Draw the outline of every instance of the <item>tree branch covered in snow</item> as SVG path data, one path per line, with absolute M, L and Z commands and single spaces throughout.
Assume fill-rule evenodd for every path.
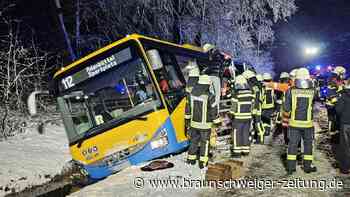
M 21 29 L 23 25 L 21 21 L 0 14 L 0 26 L 7 31 L 3 31 L 0 35 L 0 118 L 0 138 L 8 136 L 12 133 L 19 130 L 20 125 L 24 122 L 18 116 L 14 117 L 13 114 L 22 114 L 27 111 L 25 101 L 30 92 L 36 89 L 42 89 L 43 87 L 47 88 L 47 81 L 50 70 L 52 70 L 52 66 L 48 64 L 50 56 L 48 53 L 41 50 L 37 47 L 34 41 L 34 38 L 27 34 L 23 36 Z M 9 7 L 10 6 L 6 6 L 5 9 Z
M 296 10 L 295 0 L 178 0 L 98 0 L 94 1 L 86 0 L 79 0 L 80 6 L 76 7 L 80 14 L 76 16 L 76 24 L 79 25 L 79 38 L 78 54 L 83 54 L 94 50 L 131 33 L 138 33 L 172 41 L 180 43 L 192 43 L 203 44 L 207 42 L 216 44 L 217 46 L 234 55 L 237 60 L 245 61 L 257 66 L 265 66 L 268 71 L 272 72 L 272 60 L 267 50 L 274 40 L 274 32 L 272 29 L 273 24 L 281 20 L 287 20 Z

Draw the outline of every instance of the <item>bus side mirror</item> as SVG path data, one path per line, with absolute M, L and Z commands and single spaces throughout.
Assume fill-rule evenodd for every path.
M 27 104 L 28 110 L 30 115 L 33 116 L 37 115 L 37 103 L 36 96 L 40 94 L 49 94 L 49 91 L 45 91 L 47 90 L 43 91 L 33 91 L 29 96 L 27 100 Z

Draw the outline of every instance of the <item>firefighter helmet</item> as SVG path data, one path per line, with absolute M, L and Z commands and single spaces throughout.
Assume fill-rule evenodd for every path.
M 263 73 L 263 80 L 269 81 L 267 80 L 272 80 L 272 77 L 270 73 Z
M 334 70 L 333 72 L 342 79 L 346 78 L 345 77 L 346 69 L 342 66 L 337 66 Z
M 211 84 L 211 81 L 208 75 L 200 75 L 199 77 L 198 84 L 209 85 Z
M 236 77 L 235 84 L 235 89 L 238 90 L 242 90 L 249 89 L 249 87 L 248 83 L 246 79 L 243 75 L 240 75 Z
M 205 53 L 206 53 L 211 50 L 215 48 L 215 46 L 211 44 L 207 43 L 205 45 L 204 43 L 203 50 Z
M 190 69 L 189 72 L 189 77 L 199 77 L 199 69 L 196 67 L 194 67 Z
M 334 69 L 335 73 L 337 73 L 339 75 L 346 73 L 346 69 L 342 66 L 338 66 Z
M 285 78 L 289 78 L 289 74 L 286 72 L 282 72 L 280 75 L 280 79 Z
M 296 73 L 298 69 L 292 69 L 289 74 L 291 79 L 294 80 L 296 76 Z
M 256 77 L 259 82 L 262 82 L 263 80 L 263 78 L 261 74 L 257 74 Z
M 256 75 L 253 71 L 249 70 L 247 70 L 242 73 L 243 77 L 247 78 L 245 79 L 250 79 L 254 77 L 256 77 Z
M 297 70 L 296 73 L 296 79 L 302 79 L 307 80 L 311 79 L 310 76 L 309 71 L 305 68 L 301 68 Z

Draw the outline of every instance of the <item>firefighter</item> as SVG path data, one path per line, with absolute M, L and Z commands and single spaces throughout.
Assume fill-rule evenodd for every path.
M 292 87 L 294 86 L 294 85 L 296 74 L 297 69 L 293 69 L 289 74 L 290 79 L 288 83 L 288 87 L 287 90 Z M 282 113 L 282 126 L 286 133 L 287 133 L 288 128 L 289 118 L 288 116 L 284 116 L 285 113 Z M 288 143 L 288 139 L 286 136 L 285 141 L 287 145 Z M 284 102 L 283 105 L 284 107 Z M 285 100 L 285 97 L 284 98 Z
M 194 165 L 198 157 L 197 154 L 199 148 L 199 168 L 202 169 L 207 166 L 208 162 L 209 145 L 209 141 L 212 128 L 214 124 L 219 124 L 220 122 L 216 108 L 212 106 L 215 101 L 215 96 L 210 90 L 212 83 L 208 75 L 200 75 L 197 84 L 193 88 L 189 97 L 189 101 L 186 106 L 186 116 L 190 122 L 189 136 L 190 134 L 190 145 L 188 153 L 187 163 Z
M 252 133 L 251 134 L 254 138 L 256 143 L 260 143 L 263 144 L 264 142 L 264 132 L 265 132 L 261 119 L 262 107 L 261 109 L 262 103 L 261 88 L 261 84 L 258 80 L 255 73 L 250 70 L 248 70 L 243 73 L 243 75 L 247 80 L 248 84 L 251 88 L 255 97 L 254 105 L 252 113 L 253 117 L 254 129 Z
M 199 69 L 196 67 L 191 67 L 189 70 L 189 77 L 186 86 L 185 90 L 186 94 L 186 100 L 187 104 L 189 102 L 189 98 L 193 88 L 198 81 L 199 77 Z M 186 132 L 188 131 L 187 129 L 189 126 L 190 117 L 189 115 L 185 115 L 185 118 Z
M 225 60 L 224 56 L 220 51 L 218 48 L 211 44 L 206 43 L 203 47 L 203 51 L 208 54 L 209 62 L 209 63 L 203 72 L 209 76 L 211 81 L 212 81 L 214 93 L 215 95 L 215 101 L 212 107 L 216 107 L 218 111 L 219 110 L 219 106 L 221 93 L 221 81 L 220 79 L 222 72 L 223 65 Z
M 336 104 L 338 95 L 337 90 L 338 89 L 336 80 L 337 74 L 334 72 L 330 73 L 333 75 L 329 81 L 328 80 L 327 89 L 326 104 L 328 120 L 328 131 L 332 133 L 335 132 L 336 128 L 336 121 L 335 104 Z
M 234 157 L 240 157 L 241 154 L 248 155 L 250 151 L 250 131 L 252 115 L 252 112 L 254 104 L 254 95 L 250 88 L 246 79 L 241 75 L 236 77 L 235 83 L 235 87 L 236 91 L 234 95 L 232 95 L 232 104 L 230 113 L 233 117 L 233 131 L 232 135 L 233 145 L 232 151 Z
M 265 131 L 265 136 L 269 136 L 271 131 L 272 124 L 271 119 L 273 115 L 274 111 L 275 103 L 275 95 L 274 91 L 271 87 L 264 85 L 262 89 L 263 98 L 262 107 L 262 116 L 261 116 L 263 124 Z M 272 78 L 271 74 L 267 73 L 264 73 L 263 76 L 264 83 L 271 83 L 272 79 Z
M 277 113 L 276 118 L 276 131 L 274 135 L 276 136 L 282 133 L 285 134 L 284 132 L 283 131 L 282 120 L 283 108 L 282 106 L 284 101 L 285 93 L 284 91 L 276 91 L 276 105 L 275 109 Z M 284 84 L 288 85 L 289 81 L 290 81 L 289 76 L 289 74 L 285 72 L 282 72 L 280 75 L 279 80 L 279 84 Z M 283 135 L 285 136 L 287 135 Z
M 284 106 L 284 111 L 290 115 L 289 123 L 288 136 L 289 140 L 287 156 L 287 163 L 288 161 L 287 170 L 289 175 L 293 174 L 296 170 L 296 161 L 297 159 L 298 145 L 302 138 L 304 145 L 303 166 L 304 172 L 309 173 L 318 171 L 316 167 L 312 165 L 313 158 L 313 154 L 312 152 L 314 135 L 313 118 L 313 105 L 315 93 L 309 73 L 309 71 L 305 68 L 299 68 L 296 73 L 295 85 L 287 91 Z
M 336 150 L 336 157 L 338 161 L 339 165 L 340 171 L 343 174 L 349 174 L 350 172 L 350 120 L 349 115 L 350 117 L 350 81 L 349 79 L 345 85 L 344 90 L 335 107 L 336 112 L 339 117 L 340 121 L 338 122 L 340 123 L 339 142 L 337 145 Z
M 337 79 L 337 93 L 341 93 L 341 92 L 344 88 L 344 82 L 346 71 L 346 69 L 345 68 L 341 66 L 337 66 L 334 70 L 335 75 L 336 73 Z

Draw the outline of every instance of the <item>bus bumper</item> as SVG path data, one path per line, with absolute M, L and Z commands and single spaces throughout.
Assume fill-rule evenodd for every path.
M 129 166 L 134 165 L 160 157 L 166 155 L 179 152 L 185 149 L 189 144 L 188 139 L 182 142 L 178 142 L 176 138 L 175 131 L 173 127 L 169 118 L 168 118 L 164 124 L 160 127 L 152 138 L 142 149 L 130 156 L 126 159 L 113 163 L 105 164 L 93 165 L 95 164 L 87 165 L 82 166 L 87 173 L 90 179 L 102 179 Z M 164 146 L 156 148 L 151 144 L 160 137 L 161 131 L 163 136 L 165 131 L 168 144 Z

